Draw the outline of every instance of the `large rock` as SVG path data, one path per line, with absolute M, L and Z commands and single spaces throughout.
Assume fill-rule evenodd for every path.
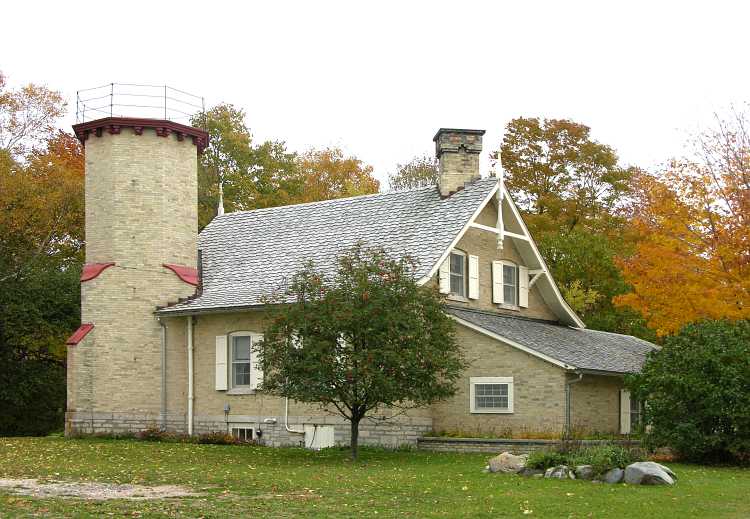
M 647 485 L 674 485 L 676 478 L 675 474 L 671 470 L 664 466 L 654 462 L 638 462 L 627 466 L 625 470 L 625 482 L 632 485 L 638 484 Z
M 610 470 L 603 475 L 602 479 L 605 483 L 614 484 L 620 483 L 623 479 L 624 475 L 624 470 L 619 468 L 615 468 Z
M 575 468 L 575 475 L 577 479 L 588 480 L 593 479 L 594 475 L 594 471 L 593 466 L 589 465 L 580 465 Z
M 569 467 L 565 465 L 561 465 L 553 467 L 547 469 L 544 475 L 545 478 L 562 479 L 576 479 L 575 475 Z
M 504 452 L 499 455 L 489 460 L 489 464 L 488 466 L 489 472 L 517 473 L 525 467 L 528 456 L 526 454 L 517 456 L 508 452 Z

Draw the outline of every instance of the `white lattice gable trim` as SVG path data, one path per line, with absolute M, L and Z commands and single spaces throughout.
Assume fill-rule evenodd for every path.
M 529 272 L 534 277 L 529 281 L 528 288 L 536 286 L 543 299 L 563 324 L 585 329 L 585 325 L 565 301 L 555 283 L 540 253 L 521 216 L 520 212 L 501 181 L 498 181 L 497 185 L 485 198 L 475 211 L 467 223 L 456 236 L 449 246 L 441 255 L 438 261 L 431 269 L 427 275 L 420 280 L 420 284 L 424 284 L 434 276 L 456 245 L 470 228 L 476 229 L 496 234 L 498 239 L 498 248 L 502 249 L 505 239 L 512 239 L 517 250 Z M 475 222 L 489 202 L 500 208 L 497 227 L 493 227 Z

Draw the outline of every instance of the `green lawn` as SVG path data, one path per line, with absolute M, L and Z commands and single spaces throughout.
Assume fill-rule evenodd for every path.
M 182 484 L 201 492 L 201 497 L 150 501 L 88 501 L 66 498 L 39 499 L 0 493 L 0 517 L 56 516 L 61 517 L 296 517 L 441 517 L 662 518 L 679 517 L 750 518 L 750 470 L 672 464 L 680 482 L 672 488 L 594 484 L 589 482 L 528 479 L 513 475 L 483 474 L 486 455 L 363 450 L 360 463 L 350 463 L 347 450 L 330 450 L 317 453 L 296 449 L 139 442 L 127 440 L 65 440 L 61 438 L 0 438 L 0 478 L 37 478 L 58 480 L 150 484 Z

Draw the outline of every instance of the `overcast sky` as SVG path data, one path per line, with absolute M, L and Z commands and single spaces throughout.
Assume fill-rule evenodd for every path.
M 439 127 L 486 128 L 485 150 L 496 150 L 505 124 L 516 116 L 567 118 L 589 125 L 597 139 L 616 148 L 624 163 L 652 166 L 681 153 L 687 133 L 710 122 L 714 111 L 750 100 L 749 2 L 639 2 L 635 1 L 561 2 L 377 1 L 157 2 L 40 2 L 15 0 L 4 4 L 0 44 L 0 67 L 13 86 L 34 81 L 62 91 L 75 111 L 75 90 L 110 82 L 166 84 L 205 96 L 208 106 L 227 101 L 244 109 L 256 139 L 284 139 L 291 149 L 337 145 L 375 167 L 376 176 L 383 181 L 397 162 L 406 162 L 414 155 L 433 152 L 431 139 Z M 75 118 L 72 112 L 64 123 L 68 128 Z

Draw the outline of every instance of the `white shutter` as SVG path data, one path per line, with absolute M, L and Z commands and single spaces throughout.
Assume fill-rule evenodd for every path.
M 450 253 L 441 265 L 439 269 L 439 292 L 442 294 L 450 294 Z
M 630 394 L 628 390 L 622 389 L 620 391 L 620 434 L 630 434 L 631 430 L 630 409 Z
M 503 282 L 503 265 L 501 261 L 492 261 L 492 299 L 493 303 L 501 304 L 504 303 Z
M 228 353 L 227 338 L 226 334 L 221 336 L 216 336 L 215 351 L 215 390 L 228 390 L 228 378 L 227 357 Z
M 479 299 L 479 260 L 478 256 L 469 255 L 468 268 L 469 280 L 469 284 L 468 297 L 471 299 Z
M 519 266 L 519 306 L 526 308 L 528 307 L 529 277 L 528 268 L 524 266 Z
M 255 389 L 262 385 L 263 379 L 263 371 L 258 359 L 256 351 L 256 346 L 257 342 L 262 341 L 263 337 L 262 335 L 253 335 L 252 338 L 251 369 L 251 389 Z

